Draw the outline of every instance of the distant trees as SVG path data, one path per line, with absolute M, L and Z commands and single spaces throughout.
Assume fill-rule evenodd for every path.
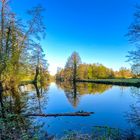
M 137 5 L 136 7 L 136 11 L 134 15 L 134 20 L 131 25 L 130 25 L 128 34 L 127 34 L 129 38 L 129 41 L 135 45 L 136 46 L 136 50 L 134 51 L 129 51 L 129 53 L 127 57 L 128 57 L 128 61 L 132 62 L 132 72 L 136 75 L 134 76 L 139 76 L 140 78 L 140 5 Z
M 64 75 L 61 75 L 64 73 L 62 68 L 60 67 L 58 67 L 57 70 L 57 72 L 55 76 L 55 79 L 59 81 L 63 81 L 64 79 L 63 80 Z
M 99 63 L 95 64 L 92 64 L 88 66 L 88 79 L 100 79 L 109 78 L 113 78 L 114 76 L 113 70 L 108 68 L 101 64 L 97 64 Z
M 115 73 L 115 77 L 118 78 L 132 78 L 133 76 L 133 75 L 130 69 L 124 68 L 126 67 L 121 67 L 118 72 L 117 70 Z
M 124 67 L 120 68 L 120 70 L 118 71 L 113 71 L 112 69 L 108 68 L 103 65 L 98 63 L 93 63 L 95 64 L 80 64 L 77 68 L 77 79 L 103 79 L 120 78 L 132 78 L 133 76 L 133 75 L 130 70 Z M 59 70 L 56 75 L 56 79 L 59 80 L 64 81 L 71 80 L 72 70 L 66 67 L 63 69 L 59 69 Z

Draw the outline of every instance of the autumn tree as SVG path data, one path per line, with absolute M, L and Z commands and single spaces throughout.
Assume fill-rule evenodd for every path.
M 88 73 L 89 65 L 84 63 L 85 64 L 80 64 L 78 67 L 77 74 L 78 72 L 78 78 L 81 79 L 88 79 Z
M 70 69 L 71 71 L 71 77 L 74 82 L 76 82 L 76 81 L 78 75 L 77 74 L 77 69 L 78 67 L 81 63 L 81 59 L 78 53 L 77 52 L 73 52 L 69 58 L 68 59 L 65 66 L 66 69 Z
M 124 67 L 122 67 L 119 69 L 118 76 L 120 78 L 131 78 L 132 76 L 132 74 L 130 70 Z

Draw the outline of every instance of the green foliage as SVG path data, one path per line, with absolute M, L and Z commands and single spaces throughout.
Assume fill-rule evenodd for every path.
M 131 86 L 140 87 L 140 79 L 138 78 L 139 79 L 135 79 L 129 78 L 131 79 L 126 78 L 128 79 L 103 79 L 89 80 L 81 80 L 81 82 L 89 82 L 93 83 L 106 84 L 114 85 L 127 86 Z
M 101 79 L 114 78 L 115 76 L 114 72 L 115 73 L 113 70 L 106 67 L 101 64 L 81 64 L 77 66 L 77 75 L 76 79 Z M 64 68 L 66 69 L 61 69 L 57 72 L 56 77 L 57 80 L 62 79 L 64 80 L 62 81 L 69 80 L 71 79 L 71 76 L 73 72 L 70 68 Z
M 35 7 L 32 9 L 28 11 L 28 16 L 29 14 L 30 18 L 27 22 L 23 24 L 16 16 L 15 14 L 10 11 L 9 11 L 7 7 L 10 7 L 10 3 L 8 3 L 8 0 L 3 0 L 5 1 L 0 1 L 0 9 L 1 13 L 0 15 L 1 19 L 0 24 L 0 73 L 0 80 L 3 81 L 3 84 L 7 89 L 12 82 L 13 86 L 18 86 L 21 80 L 26 80 L 24 79 L 33 80 L 35 76 L 35 75 L 40 75 L 42 78 L 41 74 L 42 75 L 46 76 L 47 70 L 47 63 L 44 58 L 45 56 L 43 53 L 42 47 L 39 44 L 40 39 L 45 36 L 44 35 L 45 31 L 45 27 L 42 20 L 42 14 L 43 8 L 40 6 Z M 39 70 L 38 74 L 36 70 L 38 68 L 40 69 Z
M 65 131 L 65 135 L 61 138 L 59 139 L 64 140 L 101 140 L 116 139 L 120 139 L 123 137 L 120 135 L 120 131 L 118 129 L 112 128 L 105 126 L 94 126 L 91 134 L 82 133 L 77 131 Z
M 112 69 L 108 68 L 107 67 L 103 65 L 98 63 L 93 63 L 95 64 L 80 64 L 77 68 L 77 75 L 76 79 L 79 80 L 90 79 L 88 80 L 104 79 L 122 78 L 130 78 L 134 77 L 134 76 L 131 71 L 131 70 L 128 69 L 124 67 L 120 68 L 120 70 L 118 71 L 113 71 Z M 73 72 L 70 68 L 65 68 L 63 69 L 59 69 L 59 70 L 56 75 L 56 79 L 58 80 L 67 81 L 65 80 L 70 80 L 71 78 L 71 76 Z

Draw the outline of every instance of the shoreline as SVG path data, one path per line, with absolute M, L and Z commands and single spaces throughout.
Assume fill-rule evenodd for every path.
M 101 84 L 103 84 L 116 85 L 121 86 L 131 86 L 138 87 L 139 89 L 140 85 L 140 79 L 100 79 L 94 80 L 84 79 L 82 80 L 78 80 L 75 82 L 87 82 Z

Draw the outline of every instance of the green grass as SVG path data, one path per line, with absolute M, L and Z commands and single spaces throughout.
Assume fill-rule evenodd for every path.
M 124 86 L 133 86 L 140 87 L 140 78 L 136 79 L 99 79 L 93 80 L 95 79 L 90 79 L 78 80 L 78 82 L 90 82 L 95 83 L 106 84 L 110 84 Z

